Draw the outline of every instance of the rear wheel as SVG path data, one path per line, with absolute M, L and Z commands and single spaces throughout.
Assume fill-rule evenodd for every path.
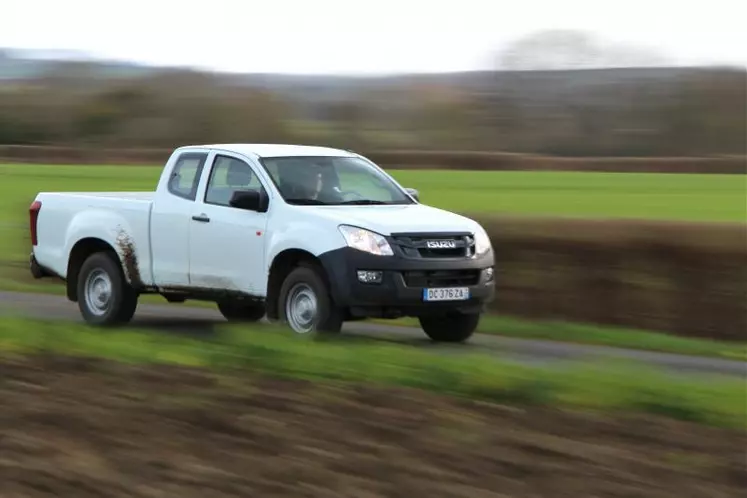
M 257 303 L 246 303 L 239 301 L 225 301 L 216 303 L 221 314 L 229 321 L 236 322 L 256 322 L 262 319 L 265 314 L 265 308 L 263 304 Z
M 87 323 L 97 326 L 114 326 L 128 323 L 133 317 L 137 307 L 138 295 L 125 279 L 119 260 L 113 252 L 98 252 L 89 256 L 84 262 L 78 275 L 77 290 L 79 310 Z
M 463 342 L 470 338 L 476 329 L 480 319 L 480 313 L 468 314 L 454 312 L 445 315 L 429 316 L 424 316 L 419 318 L 422 330 L 434 341 L 439 342 Z
M 282 321 L 288 324 L 292 330 L 299 334 L 326 333 L 337 333 L 341 330 L 343 319 L 342 311 L 335 306 L 330 294 L 329 288 L 320 270 L 312 266 L 299 266 L 290 272 L 281 286 L 279 304 L 279 315 Z

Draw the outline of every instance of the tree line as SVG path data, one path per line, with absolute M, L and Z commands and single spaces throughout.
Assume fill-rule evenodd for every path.
M 233 76 L 182 70 L 160 70 L 134 76 L 101 76 L 94 66 L 69 64 L 33 77 L 0 80 L 0 144 L 124 147 L 171 147 L 191 143 L 230 142 L 279 142 L 310 143 L 366 150 L 454 150 L 497 151 L 568 156 L 688 156 L 745 155 L 746 147 L 747 72 L 739 68 L 648 68 L 553 71 L 491 71 L 445 75 L 403 76 L 384 78 L 285 77 Z

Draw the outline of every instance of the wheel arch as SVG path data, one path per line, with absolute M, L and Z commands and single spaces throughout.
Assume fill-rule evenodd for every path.
M 277 254 L 273 260 L 269 270 L 266 303 L 266 313 L 268 318 L 274 320 L 279 318 L 278 305 L 280 290 L 285 279 L 295 267 L 305 265 L 318 269 L 323 278 L 328 282 L 328 275 L 320 259 L 311 253 L 305 250 L 293 248 L 284 250 Z
M 97 237 L 86 237 L 76 242 L 72 248 L 69 255 L 66 274 L 66 290 L 67 298 L 74 303 L 78 301 L 77 283 L 80 271 L 85 261 L 93 254 L 100 252 L 111 252 L 119 262 L 121 267 L 122 262 L 117 252 L 113 246 L 107 242 Z

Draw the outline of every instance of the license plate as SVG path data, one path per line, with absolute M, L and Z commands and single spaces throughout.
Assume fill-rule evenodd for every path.
M 455 301 L 468 300 L 470 296 L 469 288 L 465 287 L 461 287 L 457 288 L 437 288 L 423 289 L 423 301 Z

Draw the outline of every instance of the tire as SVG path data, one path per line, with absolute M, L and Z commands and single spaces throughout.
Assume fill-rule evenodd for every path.
M 456 312 L 445 315 L 425 316 L 419 318 L 420 323 L 423 330 L 433 341 L 454 343 L 463 342 L 470 338 L 476 329 L 479 323 L 480 317 L 480 313 L 466 314 Z
M 222 315 L 230 322 L 256 322 L 262 319 L 265 315 L 265 308 L 263 304 L 257 303 L 245 303 L 238 301 L 223 301 L 217 303 L 218 308 Z
M 113 252 L 98 252 L 89 256 L 82 265 L 78 276 L 77 289 L 79 309 L 85 321 L 92 326 L 108 327 L 126 324 L 133 318 L 137 306 L 138 296 L 136 292 L 125 279 L 119 260 Z
M 330 334 L 339 333 L 342 327 L 343 317 L 342 311 L 335 305 L 331 297 L 329 288 L 320 270 L 315 267 L 305 266 L 299 266 L 291 271 L 282 284 L 279 295 L 278 312 L 281 321 L 289 326 L 295 332 L 299 334 L 315 334 L 319 333 Z M 310 313 L 304 313 L 304 307 L 311 305 L 311 309 L 306 308 Z M 295 306 L 296 313 L 292 312 Z

